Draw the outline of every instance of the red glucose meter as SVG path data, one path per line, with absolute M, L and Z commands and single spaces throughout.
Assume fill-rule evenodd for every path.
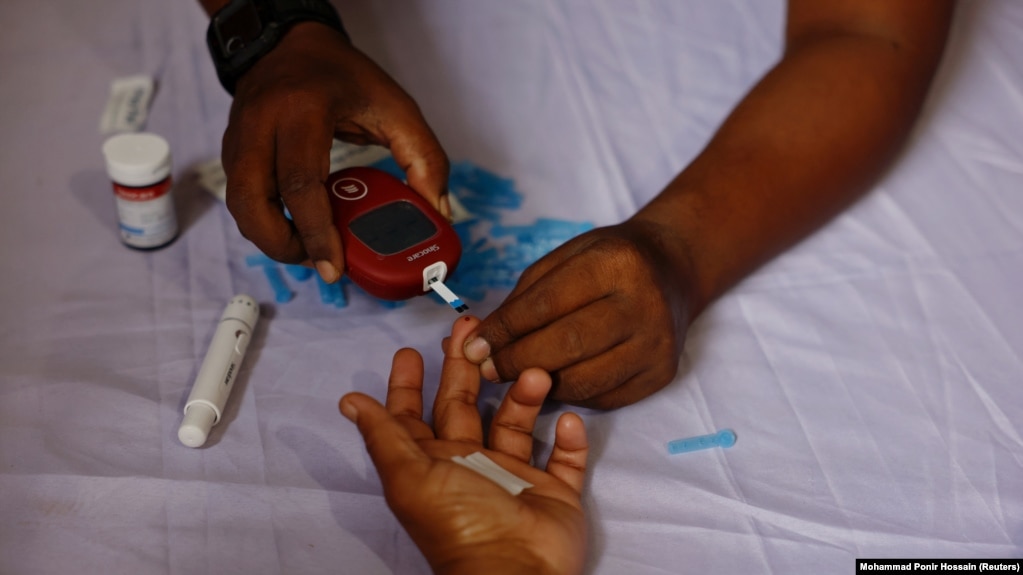
M 346 271 L 353 282 L 375 297 L 387 300 L 403 300 L 430 291 L 432 282 L 443 282 L 448 273 L 457 266 L 462 250 L 460 240 L 450 223 L 423 198 L 404 183 L 383 171 L 367 167 L 352 167 L 332 173 L 325 183 L 329 193 L 334 221 L 343 241 Z

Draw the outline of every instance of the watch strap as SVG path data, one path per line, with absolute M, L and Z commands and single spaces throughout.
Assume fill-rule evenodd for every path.
M 340 18 L 333 6 L 326 0 L 233 0 L 212 17 L 207 32 L 207 42 L 220 82 L 227 92 L 233 95 L 238 81 L 258 60 L 273 49 L 288 30 L 297 23 L 308 21 L 319 22 L 337 31 L 349 40 Z

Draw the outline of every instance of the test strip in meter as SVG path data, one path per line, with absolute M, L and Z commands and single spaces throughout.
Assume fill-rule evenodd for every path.
M 457 312 L 461 313 L 469 309 L 468 305 L 466 304 L 439 279 L 434 278 L 430 280 L 429 287 L 436 293 Z

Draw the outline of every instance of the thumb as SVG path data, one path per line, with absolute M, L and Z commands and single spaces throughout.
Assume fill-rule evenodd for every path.
M 431 460 L 422 450 L 406 429 L 375 399 L 360 393 L 348 393 L 339 401 L 339 409 L 344 416 L 355 423 L 365 443 L 366 448 L 387 490 L 389 486 L 399 481 L 416 481 L 429 467 Z

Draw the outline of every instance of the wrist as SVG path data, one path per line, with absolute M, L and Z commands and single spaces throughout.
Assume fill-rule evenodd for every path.
M 250 68 L 239 75 L 235 87 L 235 97 L 243 93 L 253 77 L 259 76 L 261 70 L 272 69 L 278 71 L 285 69 L 293 71 L 313 62 L 323 54 L 327 46 L 346 47 L 353 49 L 346 36 L 324 24 L 312 21 L 305 21 L 291 26 L 282 36 L 278 44 L 266 54 Z
M 333 30 L 347 41 L 347 35 L 337 12 L 327 0 L 231 0 L 221 5 L 212 16 L 206 34 L 206 42 L 222 85 L 230 93 L 234 95 L 237 81 L 276 48 L 293 29 L 305 23 L 316 23 Z M 214 0 L 205 0 L 206 9 L 213 9 L 218 5 Z
M 716 296 L 709 270 L 702 265 L 705 260 L 701 252 L 700 235 L 694 218 L 690 216 L 691 210 L 676 206 L 657 198 L 626 221 L 626 225 L 640 227 L 656 249 L 662 252 L 664 268 L 677 292 L 681 295 L 687 324 L 702 312 Z

